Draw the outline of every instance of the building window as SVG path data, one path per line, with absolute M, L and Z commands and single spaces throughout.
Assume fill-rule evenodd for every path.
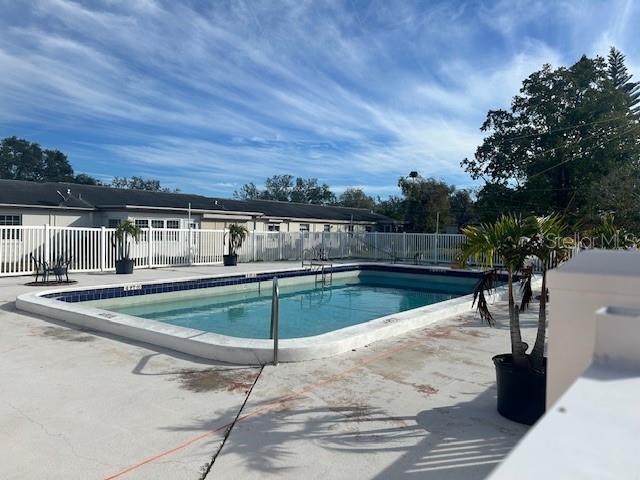
M 279 232 L 280 230 L 280 225 L 278 224 L 268 224 L 267 229 L 271 232 Z
M 349 233 L 353 233 L 354 231 L 354 225 L 349 225 L 347 226 L 347 230 Z
M 0 227 L 7 226 L 22 226 L 22 215 L 0 215 Z M 2 239 L 7 239 L 20 240 L 21 236 L 21 232 L 16 229 L 7 230 L 2 228 Z
M 151 227 L 154 229 L 152 237 L 154 241 L 159 241 L 163 240 L 164 236 L 164 232 L 163 232 L 165 225 L 165 221 L 163 220 L 152 219 L 151 222 Z
M 331 232 L 331 225 L 327 224 L 324 225 L 324 230 L 322 231 L 327 232 Z
M 135 225 L 141 229 L 145 229 L 149 227 L 149 220 L 147 219 L 135 219 Z M 146 231 L 142 231 L 139 237 L 139 240 L 145 242 L 147 241 L 147 233 Z
M 108 228 L 118 228 L 121 223 L 121 220 L 119 219 L 109 219 L 108 222 Z
M 178 220 L 166 220 L 166 228 L 170 230 L 176 230 L 180 228 L 180 221 Z M 167 232 L 166 237 L 167 240 L 172 241 L 177 241 L 178 239 L 178 232 L 173 231 L 175 232 Z
M 373 227 L 371 225 L 367 225 L 366 227 L 365 225 L 365 231 L 367 232 L 371 232 L 373 231 Z
M 300 224 L 299 229 L 300 232 L 309 232 L 310 230 L 310 225 L 308 224 Z
M 0 215 L 0 226 L 21 226 L 22 224 L 22 220 L 21 215 Z

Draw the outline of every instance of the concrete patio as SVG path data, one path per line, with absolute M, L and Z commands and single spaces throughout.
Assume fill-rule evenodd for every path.
M 15 311 L 15 296 L 35 288 L 23 286 L 31 277 L 0 278 L 0 375 L 3 381 L 0 402 L 0 442 L 5 446 L 0 468 L 0 478 L 102 479 L 299 478 L 313 479 L 484 478 L 509 452 L 527 429 L 500 417 L 495 410 L 495 378 L 491 356 L 506 351 L 509 343 L 504 304 L 494 305 L 499 326 L 490 329 L 472 313 L 442 321 L 434 326 L 329 359 L 261 368 L 213 363 L 75 328 Z M 191 267 L 135 271 L 132 281 L 251 271 L 299 265 L 282 262 L 238 265 L 235 269 L 219 267 Z M 74 274 L 80 285 L 105 284 L 123 280 L 113 274 Z M 526 340 L 533 341 L 537 304 L 521 317 Z

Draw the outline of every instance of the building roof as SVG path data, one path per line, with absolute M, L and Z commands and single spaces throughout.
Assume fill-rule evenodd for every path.
M 157 192 L 58 182 L 41 183 L 15 180 L 0 180 L 0 205 L 9 205 L 51 208 L 99 210 L 135 208 L 139 207 L 151 209 L 172 208 L 186 211 L 191 203 L 191 210 L 230 213 L 237 212 L 279 218 L 289 218 L 388 223 L 395 222 L 388 217 L 363 209 L 262 200 L 240 200 L 208 197 L 194 194 Z

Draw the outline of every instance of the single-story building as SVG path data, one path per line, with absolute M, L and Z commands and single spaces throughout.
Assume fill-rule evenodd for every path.
M 127 219 L 144 228 L 170 229 L 189 228 L 220 230 L 233 223 L 243 224 L 250 230 L 291 232 L 396 231 L 399 223 L 388 217 L 363 209 L 261 200 L 235 200 L 180 193 L 155 192 L 56 182 L 41 183 L 13 180 L 0 180 L 0 226 L 24 225 L 29 226 L 40 226 L 46 224 L 65 227 L 115 227 Z

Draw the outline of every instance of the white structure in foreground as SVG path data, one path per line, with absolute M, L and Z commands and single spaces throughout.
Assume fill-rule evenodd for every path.
M 590 251 L 581 254 L 549 275 L 550 307 L 547 394 L 547 413 L 532 429 L 508 458 L 491 476 L 492 480 L 589 479 L 640 479 L 640 452 L 638 436 L 640 429 L 640 252 Z

